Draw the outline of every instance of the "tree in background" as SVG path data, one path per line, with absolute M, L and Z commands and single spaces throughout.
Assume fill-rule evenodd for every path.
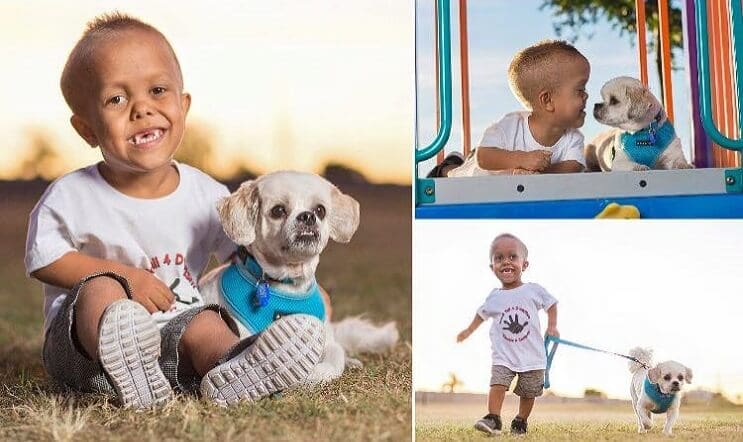
M 612 29 L 619 32 L 620 36 L 628 35 L 632 45 L 636 44 L 635 38 L 637 34 L 635 0 L 543 0 L 540 10 L 547 9 L 551 10 L 556 20 L 552 25 L 556 34 L 574 43 L 582 36 L 591 39 L 595 32 L 595 26 L 602 19 L 607 20 Z M 663 94 L 662 64 L 661 62 L 658 0 L 645 0 L 646 18 L 651 36 L 648 48 L 655 53 L 655 61 L 659 78 L 661 95 Z M 682 12 L 677 2 L 669 1 L 671 54 L 673 61 L 674 57 L 674 49 L 683 48 L 682 18 Z M 562 36 L 568 30 L 569 34 Z M 594 31 L 588 32 L 589 28 Z
M 442 389 L 446 392 L 450 393 L 454 393 L 455 389 L 462 386 L 463 384 L 460 379 L 456 376 L 454 372 L 450 372 L 448 381 L 442 384 Z
M 26 149 L 18 166 L 18 177 L 25 180 L 40 178 L 48 180 L 54 179 L 66 171 L 67 165 L 62 157 L 55 147 L 54 138 L 46 129 L 34 126 L 26 130 L 26 136 L 28 140 Z

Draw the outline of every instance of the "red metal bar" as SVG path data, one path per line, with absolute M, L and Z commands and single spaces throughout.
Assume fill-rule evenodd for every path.
M 659 30 L 661 46 L 659 49 L 661 53 L 664 105 L 669 119 L 672 123 L 674 120 L 673 96 L 671 72 L 671 55 L 670 28 L 670 18 L 669 13 L 668 0 L 658 0 L 659 18 Z
M 636 17 L 637 39 L 639 70 L 640 79 L 643 84 L 647 86 L 648 84 L 647 50 L 646 28 L 645 7 L 644 0 L 635 0 L 636 6 Z

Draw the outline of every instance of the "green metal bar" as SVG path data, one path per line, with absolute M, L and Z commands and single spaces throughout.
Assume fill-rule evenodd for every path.
M 729 138 L 721 133 L 716 126 L 712 118 L 711 85 L 711 76 L 709 56 L 707 5 L 707 0 L 697 0 L 695 4 L 695 14 L 697 29 L 699 80 L 702 123 L 708 136 L 716 143 L 727 149 L 739 151 L 743 150 L 743 140 L 739 139 L 735 140 Z M 743 42 L 743 27 L 741 21 L 743 17 L 741 4 L 739 0 L 731 1 L 732 31 L 732 42 L 733 64 L 736 78 L 739 121 L 741 121 L 741 114 L 743 107 L 743 88 L 739 76 L 739 69 L 743 61 L 743 52 L 739 50 L 738 45 Z
M 450 0 L 437 0 L 436 4 L 438 9 L 438 36 L 439 67 L 438 69 L 439 79 L 438 92 L 440 103 L 439 128 L 437 135 L 430 145 L 415 151 L 415 158 L 416 164 L 434 156 L 444 147 L 450 136 L 452 124 L 452 80 L 451 57 L 450 16 Z

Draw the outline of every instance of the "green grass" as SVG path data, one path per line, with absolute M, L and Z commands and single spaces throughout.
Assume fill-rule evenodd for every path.
M 599 404 L 540 404 L 538 399 L 529 422 L 529 433 L 525 436 L 512 436 L 506 431 L 500 436 L 507 440 L 540 441 L 666 441 L 670 439 L 661 432 L 665 419 L 664 415 L 654 417 L 654 428 L 645 434 L 637 434 L 634 416 L 628 403 L 624 406 L 607 406 Z M 482 440 L 488 436 L 472 428 L 474 422 L 485 413 L 484 404 L 416 404 L 416 441 L 461 441 Z M 681 414 L 674 427 L 673 440 L 722 441 L 743 440 L 743 408 L 682 407 Z M 504 427 L 508 429 L 516 410 L 515 403 L 504 406 Z
M 358 199 L 362 208 L 361 226 L 349 245 L 329 245 L 320 262 L 317 279 L 331 292 L 335 318 L 366 312 L 368 317 L 376 321 L 396 320 L 401 333 L 401 341 L 390 355 L 361 357 L 365 367 L 347 371 L 339 380 L 315 389 L 284 392 L 280 397 L 231 408 L 220 408 L 191 397 L 181 396 L 159 409 L 143 412 L 120 409 L 106 396 L 65 392 L 53 385 L 45 374 L 40 362 L 43 300 L 40 285 L 24 276 L 23 255 L 27 216 L 43 188 L 21 192 L 1 192 L 0 207 L 4 220 L 0 225 L 0 306 L 0 405 L 0 440 L 182 440 L 409 440 L 411 436 L 411 350 L 410 242 L 410 188 L 356 186 L 345 190 Z

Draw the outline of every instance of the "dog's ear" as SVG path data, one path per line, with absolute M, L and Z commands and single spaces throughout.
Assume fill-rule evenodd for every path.
M 660 368 L 657 366 L 650 369 L 647 374 L 649 379 L 652 383 L 658 383 L 660 379 L 661 372 Z
M 358 227 L 360 219 L 360 207 L 358 202 L 350 196 L 343 193 L 334 186 L 331 193 L 331 201 L 332 207 L 328 217 L 330 238 L 337 242 L 346 243 L 350 241 Z
M 255 179 L 242 184 L 239 189 L 229 196 L 221 199 L 217 204 L 218 213 L 224 230 L 228 237 L 236 243 L 240 245 L 246 246 L 252 243 L 255 239 L 255 230 L 258 220 L 258 216 L 260 203 L 257 186 Z
M 692 370 L 688 367 L 684 367 L 685 371 L 685 379 L 687 384 L 691 384 L 693 374 Z
M 634 89 L 632 88 L 627 88 L 627 96 L 630 100 L 630 106 L 628 112 L 628 118 L 633 121 L 639 120 L 643 119 L 650 110 L 653 104 L 653 101 L 650 96 L 650 92 L 645 88 Z

